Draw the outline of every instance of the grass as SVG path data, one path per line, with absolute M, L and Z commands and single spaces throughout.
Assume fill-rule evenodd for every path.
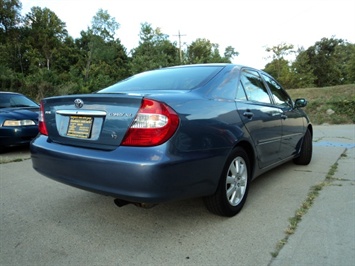
M 355 123 L 355 84 L 347 84 L 349 85 L 330 86 L 332 87 L 313 88 L 291 89 L 288 92 L 292 99 L 301 98 L 306 98 L 309 104 L 304 108 L 311 120 L 312 124 L 318 125 L 326 123 L 329 124 L 351 124 Z M 334 113 L 327 113 L 328 109 L 334 111 Z
M 10 163 L 15 162 L 21 162 L 25 160 L 27 160 L 30 158 L 6 158 L 6 157 L 4 158 L 0 157 L 0 164 Z

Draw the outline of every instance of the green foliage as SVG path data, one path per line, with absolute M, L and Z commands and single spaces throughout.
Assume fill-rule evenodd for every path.
M 102 37 L 102 38 L 105 42 L 109 41 L 113 41 L 114 39 L 115 32 L 119 29 L 119 24 L 114 18 L 109 15 L 107 10 L 105 10 L 99 9 L 95 16 L 93 17 L 92 22 L 92 31 L 94 35 L 97 35 Z
M 49 95 L 54 95 L 58 94 L 57 87 L 61 82 L 58 77 L 58 73 L 42 68 L 35 73 L 31 74 L 26 77 L 23 82 L 23 86 L 18 91 L 38 101 L 43 98 Z
M 210 41 L 206 39 L 202 39 L 198 38 L 197 40 L 191 43 L 192 44 L 187 47 L 185 62 L 189 64 L 213 63 L 231 63 L 230 59 L 239 53 L 235 52 L 233 47 L 229 46 L 226 49 L 225 53 L 225 57 L 222 57 L 219 52 L 219 48 L 218 44 L 214 44 L 210 42 Z
M 291 73 L 289 68 L 288 61 L 282 58 L 278 59 L 274 59 L 271 63 L 269 63 L 265 66 L 264 71 L 268 73 L 277 79 L 286 88 L 291 88 L 292 86 L 292 80 Z
M 68 34 L 65 28 L 65 23 L 60 20 L 56 15 L 56 14 L 47 8 L 42 9 L 38 7 L 33 7 L 30 13 L 27 14 L 24 20 L 25 27 L 30 34 L 26 36 L 29 43 L 31 47 L 33 57 L 31 61 L 37 65 L 32 67 L 34 68 L 34 71 L 44 67 L 48 70 L 52 67 L 52 60 L 55 61 L 55 56 L 57 51 L 63 43 Z
M 314 85 L 316 78 L 313 73 L 313 71 L 312 67 L 309 62 L 310 60 L 308 55 L 305 51 L 301 49 L 299 51 L 295 61 L 292 64 L 290 72 L 293 74 L 292 77 L 292 83 L 290 87 L 291 88 L 301 88 L 310 87 Z
M 114 33 L 119 28 L 119 24 L 107 12 L 100 9 L 96 14 L 92 20 L 93 26 L 85 31 L 81 31 L 81 38 L 76 40 L 73 49 L 76 53 L 76 55 L 73 59 L 70 71 L 71 81 L 75 81 L 77 86 L 71 84 L 66 87 L 69 93 L 87 93 L 92 92 L 113 84 L 118 80 L 126 78 L 129 74 L 128 65 L 128 57 L 126 53 L 126 49 L 122 46 L 120 40 L 114 40 Z
M 321 41 L 315 43 L 315 45 L 308 48 L 306 52 L 309 58 L 309 63 L 313 71 L 314 76 L 316 77 L 315 84 L 319 87 L 329 86 L 334 85 L 344 84 L 344 69 L 343 65 L 348 61 L 346 53 L 346 45 L 342 39 L 326 38 L 322 38 Z
M 270 63 L 266 66 L 265 70 L 277 79 L 282 83 L 282 78 L 283 76 L 285 81 L 287 79 L 286 77 L 289 71 L 288 70 L 288 61 L 284 57 L 290 54 L 295 52 L 291 49 L 295 46 L 284 43 L 282 43 L 276 46 L 266 48 L 266 52 L 268 52 L 272 53 L 271 58 L 273 59 L 271 63 Z
M 218 45 L 204 38 L 198 38 L 183 49 L 174 42 L 170 41 L 168 35 L 163 33 L 160 28 L 154 28 L 148 23 L 141 23 L 140 40 L 139 45 L 128 53 L 119 39 L 115 39 L 115 34 L 121 25 L 105 10 L 99 9 L 92 20 L 92 25 L 82 32 L 79 38 L 74 39 L 68 35 L 65 22 L 61 21 L 57 15 L 48 8 L 32 7 L 30 12 L 21 17 L 21 0 L 0 0 L 0 89 L 8 91 L 18 91 L 38 100 L 45 96 L 81 93 L 90 93 L 110 85 L 133 74 L 152 69 L 183 64 L 206 63 L 230 63 L 234 56 L 238 56 L 238 52 L 231 46 L 226 47 L 222 56 Z M 340 39 L 330 38 L 323 38 L 313 46 L 295 51 L 293 45 L 284 43 L 266 49 L 270 54 L 271 62 L 265 66 L 265 70 L 277 78 L 284 87 L 288 89 L 319 86 L 326 86 L 355 83 L 355 45 Z M 337 113 L 331 117 L 341 116 L 338 120 L 343 122 L 341 113 L 348 115 L 353 105 L 352 97 L 324 105 L 318 98 L 309 104 L 318 108 L 331 108 Z M 296 54 L 295 62 L 290 62 L 286 58 L 291 54 Z
M 346 42 L 341 39 L 329 38 L 331 39 L 323 38 L 305 51 L 302 47 L 297 52 L 293 50 L 293 45 L 282 44 L 270 48 L 266 48 L 266 52 L 272 52 L 272 56 L 270 56 L 273 60 L 263 69 L 275 77 L 287 88 L 298 88 L 314 86 L 320 87 L 345 84 L 350 84 L 355 82 L 355 45 Z M 285 56 L 296 53 L 296 61 L 290 62 L 285 59 Z
M 292 53 L 294 53 L 293 49 L 294 47 L 293 45 L 284 43 L 282 43 L 275 46 L 266 48 L 266 52 L 270 52 L 272 53 L 271 57 L 273 60 L 277 60 L 284 59 L 284 57 Z
M 234 50 L 236 49 L 231 46 L 227 46 L 225 49 L 224 56 L 226 59 L 230 61 L 232 58 L 233 60 L 233 57 L 237 56 L 240 54 L 236 51 Z
M 340 82 L 340 84 L 350 84 L 355 83 L 355 44 L 347 43 L 349 42 L 345 42 L 341 45 L 336 46 L 335 54 L 336 60 L 338 64 L 336 65 L 338 66 L 341 73 Z
M 168 39 L 168 35 L 162 33 L 160 28 L 153 29 L 150 23 L 141 23 L 140 39 L 139 46 L 131 51 L 132 55 L 132 59 L 130 65 L 130 69 L 132 74 L 154 69 L 171 66 L 179 64 L 179 51 L 177 48 L 175 43 L 171 43 Z
M 7 33 L 12 29 L 16 27 L 21 21 L 20 11 L 22 7 L 21 1 L 17 0 L 0 0 L 0 34 L 1 38 L 4 33 Z

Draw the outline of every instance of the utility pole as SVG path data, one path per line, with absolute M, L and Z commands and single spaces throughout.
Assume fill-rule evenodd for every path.
M 181 36 L 187 36 L 185 35 L 180 34 L 180 29 L 178 32 L 178 35 L 174 35 L 174 36 L 178 36 L 179 38 L 179 49 L 180 63 L 182 63 L 182 53 L 181 40 Z

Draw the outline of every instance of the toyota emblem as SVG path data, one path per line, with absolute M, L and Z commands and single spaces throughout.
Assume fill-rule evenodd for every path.
M 82 108 L 84 104 L 84 102 L 80 99 L 76 99 L 74 102 L 76 108 Z

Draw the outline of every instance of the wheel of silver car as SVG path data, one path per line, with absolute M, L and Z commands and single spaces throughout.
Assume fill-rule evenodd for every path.
M 215 194 L 209 197 L 205 197 L 205 202 L 207 209 L 214 213 L 224 216 L 230 217 L 236 215 L 242 208 L 246 200 L 249 187 L 250 179 L 250 168 L 249 159 L 245 151 L 241 148 L 237 147 L 228 159 L 223 170 L 220 181 L 219 185 Z

